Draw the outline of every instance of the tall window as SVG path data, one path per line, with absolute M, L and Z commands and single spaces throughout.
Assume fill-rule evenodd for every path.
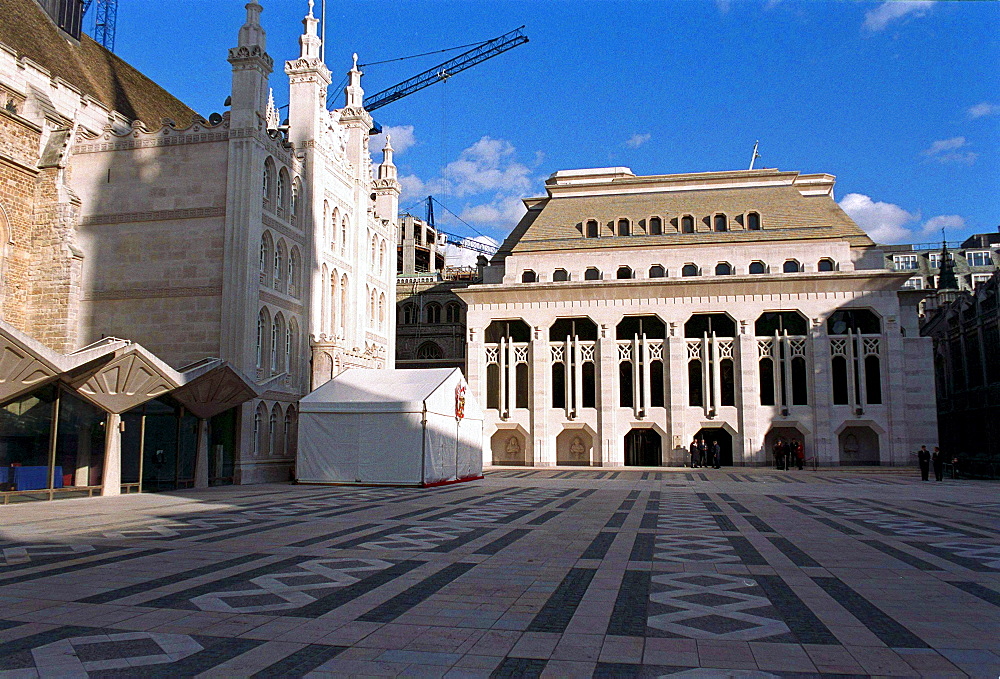
M 530 328 L 523 320 L 493 321 L 484 332 L 487 374 L 487 408 L 499 410 L 502 419 L 506 419 L 513 408 L 529 408 L 529 376 L 528 365 L 530 346 Z
M 274 258 L 272 274 L 272 287 L 276 290 L 284 291 L 282 285 L 284 278 L 283 274 L 286 260 L 286 247 L 283 239 L 279 239 L 278 243 L 274 251 Z
M 286 203 L 287 199 L 287 174 L 283 168 L 279 171 L 276 192 L 276 206 L 279 213 L 283 216 L 287 207 Z
M 868 404 L 882 404 L 881 374 L 882 320 L 869 309 L 841 309 L 831 314 L 827 322 L 827 331 L 830 336 L 833 399 L 835 404 L 862 408 Z
M 258 314 L 256 348 L 256 366 L 259 370 L 264 365 L 265 347 L 265 338 L 270 324 L 266 309 L 261 309 Z
M 716 214 L 714 220 L 714 230 L 717 232 L 724 232 L 728 231 L 728 222 L 726 214 Z
M 418 319 L 418 314 L 416 304 L 408 303 L 402 306 L 401 311 L 401 324 L 409 325 L 417 323 Z
M 282 359 L 283 357 L 281 349 L 284 343 L 284 324 L 282 315 L 277 313 L 272 323 L 270 349 L 271 367 L 272 374 L 276 374 L 283 371 L 284 368 Z
M 576 419 L 579 408 L 596 408 L 596 351 L 597 325 L 588 318 L 567 318 L 557 320 L 549 330 L 549 347 L 552 365 L 552 408 L 565 409 L 567 419 Z
M 431 303 L 427 305 L 425 312 L 426 322 L 429 324 L 439 324 L 441 321 L 441 305 L 436 303 Z
M 586 223 L 586 237 L 591 238 L 597 238 L 599 235 L 599 223 L 595 220 L 588 220 Z
M 681 233 L 694 233 L 695 230 L 694 225 L 694 220 L 693 216 L 689 215 L 684 215 L 681 219 Z
M 273 162 L 270 158 L 266 158 L 264 166 L 262 189 L 262 194 L 263 204 L 265 208 L 269 208 L 272 202 L 272 192 L 274 189 L 274 176 L 275 172 Z
M 636 417 L 645 417 L 649 407 L 664 407 L 663 363 L 664 355 L 665 325 L 657 316 L 645 316 L 625 316 L 616 328 L 619 368 L 619 406 L 633 409 Z
M 296 225 L 298 220 L 299 196 L 301 187 L 297 178 L 292 183 L 290 207 L 290 221 Z
M 289 322 L 289 341 L 287 349 L 288 371 L 293 376 L 297 376 L 299 371 L 299 328 L 297 319 L 293 317 Z
M 760 230 L 761 226 L 760 217 L 759 213 L 753 212 L 747 213 L 747 230 Z
M 618 236 L 631 236 L 631 225 L 629 219 L 623 218 L 618 220 Z
M 689 405 L 703 408 L 707 416 L 715 416 L 720 406 L 735 406 L 734 339 L 736 335 L 736 324 L 728 315 L 721 313 L 693 314 L 684 326 L 687 349 L 688 367 Z
M 341 236 L 340 249 L 341 255 L 345 254 L 346 250 L 347 240 L 348 224 L 348 220 L 346 216 L 344 216 L 341 223 Z
M 339 312 L 337 315 L 339 322 L 339 328 L 342 334 L 346 326 L 349 306 L 349 281 L 346 273 L 341 276 L 340 289 L 340 295 L 341 299 Z
M 760 405 L 778 405 L 783 407 L 808 404 L 808 380 L 807 367 L 808 323 L 802 315 L 794 311 L 776 311 L 763 313 L 755 322 L 755 332 L 758 348 L 760 379 Z
M 461 322 L 461 311 L 462 309 L 460 303 L 452 302 L 446 305 L 446 322 L 452 324 Z
M 385 329 L 385 312 L 386 298 L 384 293 L 380 293 L 378 303 L 378 327 L 381 331 Z
M 260 283 L 268 286 L 273 285 L 273 277 L 272 268 L 274 264 L 275 251 L 273 241 L 270 232 L 265 231 L 262 236 L 261 242 L 260 259 Z

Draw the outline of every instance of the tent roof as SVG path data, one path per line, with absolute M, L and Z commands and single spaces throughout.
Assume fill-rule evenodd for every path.
M 316 411 L 385 412 L 417 412 L 423 409 L 425 402 L 456 372 L 462 372 L 457 368 L 374 370 L 363 368 L 349 368 L 301 399 L 300 412 Z

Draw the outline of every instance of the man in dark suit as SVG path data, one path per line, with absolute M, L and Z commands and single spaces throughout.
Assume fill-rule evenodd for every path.
M 716 469 L 721 469 L 721 450 L 720 446 L 717 441 L 713 440 L 711 448 L 713 468 Z
M 931 456 L 925 445 L 923 445 L 917 455 L 922 481 L 928 481 L 929 471 Z

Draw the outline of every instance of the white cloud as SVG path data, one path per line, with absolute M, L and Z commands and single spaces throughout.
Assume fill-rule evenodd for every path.
M 922 154 L 942 163 L 956 163 L 973 164 L 978 157 L 978 153 L 966 150 L 961 150 L 968 146 L 966 138 L 960 136 L 933 142 L 929 148 L 922 151 Z
M 450 244 L 445 247 L 445 254 L 447 266 L 475 266 L 478 258 L 482 253 L 472 249 L 463 247 L 458 247 Z M 500 243 L 496 240 L 488 236 L 477 236 L 466 240 L 485 245 L 491 248 L 496 248 Z M 484 255 L 489 259 L 490 255 Z
M 391 142 L 395 155 L 401 155 L 406 152 L 409 148 L 416 144 L 416 139 L 414 133 L 414 126 L 410 125 L 402 126 L 385 126 L 380 134 L 370 137 L 369 144 L 369 149 L 373 154 L 381 152 L 385 144 L 386 134 L 390 137 Z
M 921 220 L 920 212 L 912 213 L 895 204 L 875 201 L 863 194 L 852 193 L 846 195 L 838 204 L 876 243 L 889 244 L 905 242 L 914 242 L 936 236 L 942 228 L 954 231 L 966 227 L 965 219 L 957 215 L 938 215 L 927 220 L 921 225 L 916 224 Z
M 520 193 L 528 190 L 530 186 L 530 171 L 528 167 L 514 160 L 516 150 L 508 141 L 485 136 L 461 152 L 458 159 L 448 164 L 442 171 L 442 183 L 438 192 L 461 197 L 491 191 L 506 193 Z
M 940 232 L 942 228 L 954 230 L 960 229 L 965 227 L 965 220 L 961 216 L 955 215 L 940 215 L 931 218 L 924 223 L 921 229 L 921 233 L 925 237 L 935 236 Z
M 891 22 L 910 15 L 918 17 L 926 14 L 934 3 L 934 0 L 892 0 L 881 4 L 877 7 L 866 12 L 864 26 L 868 30 L 874 32 L 883 31 Z
M 636 133 L 631 136 L 625 143 L 625 145 L 631 148 L 637 148 L 641 146 L 651 139 L 651 134 L 647 133 L 640 134 Z
M 1000 113 L 1000 105 L 994 104 L 987 102 L 982 102 L 967 109 L 968 118 L 975 119 Z
M 502 224 L 513 226 L 519 221 L 526 211 L 522 200 L 517 196 L 498 197 L 489 203 L 468 206 L 460 213 L 461 219 L 476 224 L 491 225 Z
M 424 197 L 427 195 L 425 183 L 419 177 L 412 175 L 400 176 L 398 179 L 401 185 L 401 201 L 406 201 L 420 197 Z
M 725 14 L 729 12 L 731 8 L 731 0 L 715 0 L 718 9 L 720 13 Z
M 877 243 L 891 244 L 911 240 L 913 232 L 904 225 L 919 219 L 920 214 L 913 214 L 894 204 L 874 201 L 868 196 L 861 194 L 849 193 L 839 203 L 840 207 Z

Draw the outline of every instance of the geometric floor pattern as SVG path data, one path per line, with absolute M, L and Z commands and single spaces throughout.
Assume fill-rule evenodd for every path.
M 999 676 L 1000 667 L 1000 483 L 976 481 L 921 482 L 916 471 L 886 469 L 867 471 L 596 469 L 489 468 L 485 480 L 430 489 L 265 485 L 0 506 L 0 679 L 36 677 L 168 677 L 515 676 L 686 677 Z

